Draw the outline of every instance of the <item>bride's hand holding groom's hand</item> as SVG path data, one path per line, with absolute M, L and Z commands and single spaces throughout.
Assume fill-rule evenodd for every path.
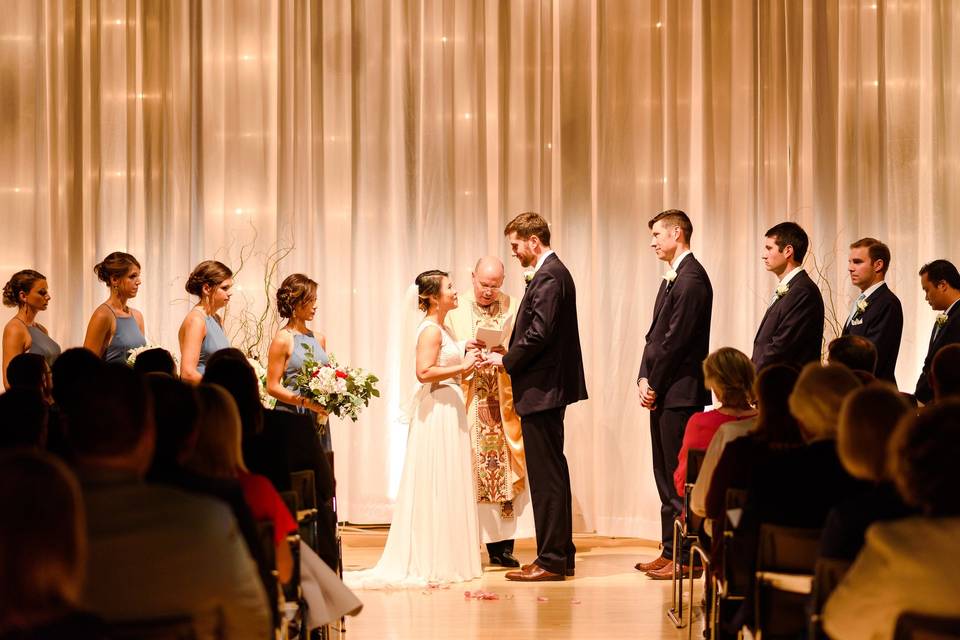
M 461 363 L 461 374 L 468 374 L 474 370 L 479 362 L 479 351 L 476 349 L 468 349 Z

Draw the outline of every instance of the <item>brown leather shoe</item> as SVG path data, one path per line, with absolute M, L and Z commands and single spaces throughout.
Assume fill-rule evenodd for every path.
M 635 569 L 642 572 L 646 572 L 658 570 L 671 563 L 671 561 L 661 555 L 652 561 L 638 563 L 635 565 Z
M 646 572 L 647 576 L 654 580 L 673 580 L 674 566 L 672 561 L 668 561 L 667 565 L 659 569 Z M 681 570 L 683 577 L 686 579 L 690 577 L 690 567 L 686 565 L 682 565 Z M 703 571 L 702 567 L 694 567 L 693 578 L 699 578 Z
M 550 572 L 535 564 L 525 565 L 521 570 L 507 572 L 505 576 L 507 580 L 516 581 L 532 582 L 543 581 L 564 581 L 566 576 Z

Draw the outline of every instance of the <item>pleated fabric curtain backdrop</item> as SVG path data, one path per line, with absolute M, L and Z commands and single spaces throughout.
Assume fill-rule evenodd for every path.
M 462 290 L 478 256 L 497 254 L 507 263 L 506 292 L 522 295 L 521 271 L 502 238 L 504 222 L 525 209 L 539 211 L 553 223 L 554 247 L 575 276 L 590 399 L 568 410 L 567 441 L 579 531 L 658 537 L 658 504 L 650 467 L 648 418 L 637 402 L 634 382 L 663 267 L 648 248 L 647 220 L 664 208 L 683 208 L 694 220 L 693 248 L 710 273 L 715 289 L 711 346 L 732 345 L 747 353 L 775 282 L 758 259 L 765 229 L 784 218 L 801 222 L 813 240 L 807 267 L 818 275 L 828 303 L 827 339 L 836 334 L 854 295 L 845 270 L 848 243 L 867 234 L 888 241 L 894 254 L 888 279 L 908 311 L 897 377 L 910 391 L 926 349 L 934 313 L 924 304 L 916 270 L 939 256 L 958 260 L 960 173 L 960 4 L 947 0 L 826 0 L 822 1 L 572 0 L 314 0 L 4 0 L 0 25 L 0 196 L 2 277 L 27 266 L 47 274 L 54 301 L 40 319 L 64 346 L 81 344 L 87 317 L 107 293 L 92 274 L 92 265 L 112 250 L 128 250 L 142 260 L 144 285 L 133 304 L 144 311 L 149 339 L 176 350 L 176 331 L 190 304 L 182 285 L 194 263 L 216 257 L 240 272 L 227 326 L 236 346 L 264 348 L 277 325 L 259 321 L 271 287 L 290 272 L 303 271 L 322 283 L 316 325 L 340 359 L 380 373 L 384 395 L 355 423 L 334 423 L 341 516 L 356 522 L 389 522 L 407 434 L 396 420 L 400 353 L 414 344 L 400 329 L 404 291 L 420 270 L 448 268 Z

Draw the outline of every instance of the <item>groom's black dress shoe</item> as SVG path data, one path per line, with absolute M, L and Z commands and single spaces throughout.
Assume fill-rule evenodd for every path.
M 492 564 L 510 568 L 517 568 L 521 566 L 520 563 L 510 551 L 505 551 L 499 555 L 490 555 L 490 562 Z

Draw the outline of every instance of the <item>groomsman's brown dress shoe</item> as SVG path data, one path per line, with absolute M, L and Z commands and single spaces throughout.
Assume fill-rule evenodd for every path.
M 672 561 L 668 561 L 667 565 L 659 569 L 646 572 L 647 576 L 654 580 L 673 580 L 674 565 Z M 684 578 L 690 578 L 690 567 L 686 565 L 681 565 L 681 571 Z M 694 567 L 693 578 L 699 578 L 702 574 L 702 567 Z
M 565 576 L 561 574 L 552 573 L 535 564 L 525 565 L 521 570 L 507 572 L 505 576 L 507 580 L 516 581 L 536 582 L 541 581 L 561 581 L 565 580 Z
M 642 572 L 646 572 L 658 570 L 671 563 L 671 561 L 662 555 L 651 561 L 638 563 L 635 565 L 635 569 Z

